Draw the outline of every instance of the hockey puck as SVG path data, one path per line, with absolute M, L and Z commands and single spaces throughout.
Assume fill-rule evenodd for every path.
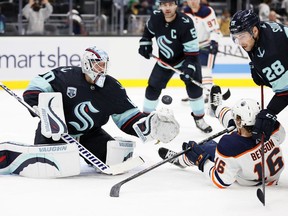
M 164 95 L 162 98 L 162 103 L 168 105 L 172 103 L 172 97 L 168 95 Z

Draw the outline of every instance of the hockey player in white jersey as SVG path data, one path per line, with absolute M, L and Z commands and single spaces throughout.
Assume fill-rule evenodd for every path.
M 202 68 L 202 84 L 207 88 L 203 93 L 206 95 L 205 101 L 208 102 L 209 93 L 207 89 L 210 89 L 212 87 L 213 83 L 212 70 L 214 66 L 215 60 L 216 55 L 218 51 L 218 44 L 219 40 L 222 36 L 215 12 L 212 7 L 204 4 L 200 4 L 200 0 L 187 0 L 188 7 L 184 8 L 184 13 L 191 17 L 195 25 L 199 42 L 200 51 L 199 55 Z
M 212 140 L 201 146 L 193 141 L 183 143 L 182 149 L 192 148 L 184 155 L 180 156 L 172 162 L 182 168 L 189 166 L 196 165 L 211 181 L 211 183 L 219 188 L 225 188 L 237 181 L 240 185 L 251 186 L 256 186 L 261 184 L 262 167 L 261 158 L 261 141 L 252 139 L 252 129 L 255 123 L 256 116 L 260 111 L 260 107 L 257 101 L 250 99 L 242 99 L 237 102 L 232 109 L 223 105 L 221 99 L 221 90 L 219 86 L 213 86 L 211 90 L 211 108 L 216 116 L 224 127 L 236 125 L 237 131 L 231 133 L 223 136 L 218 143 Z M 277 184 L 280 176 L 284 168 L 284 164 L 283 157 L 280 145 L 285 139 L 285 130 L 277 120 L 273 132 L 269 140 L 264 143 L 265 161 L 265 181 L 266 185 L 272 185 Z M 164 148 L 160 148 L 159 155 L 164 159 L 175 152 Z

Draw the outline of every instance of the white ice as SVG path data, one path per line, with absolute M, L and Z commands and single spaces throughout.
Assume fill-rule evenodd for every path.
M 197 168 L 180 169 L 171 164 L 167 163 L 123 185 L 120 191 L 120 197 L 114 199 L 108 195 L 113 185 L 134 174 L 152 165 L 157 163 L 161 160 L 157 152 L 159 147 L 167 147 L 179 152 L 183 142 L 191 140 L 200 141 L 209 135 L 202 133 L 196 129 L 187 104 L 181 102 L 181 98 L 186 96 L 184 88 L 174 88 L 168 87 L 162 94 L 167 94 L 173 97 L 173 102 L 170 106 L 181 125 L 181 131 L 177 138 L 168 144 L 160 144 L 148 143 L 144 144 L 135 138 L 124 134 L 111 121 L 104 127 L 112 136 L 120 136 L 137 140 L 135 155 L 140 155 L 146 160 L 145 164 L 125 174 L 116 176 L 109 176 L 97 173 L 82 161 L 80 176 L 57 179 L 34 179 L 12 175 L 0 176 L 0 212 L 6 216 L 26 215 L 31 216 L 60 216 L 84 216 L 93 215 L 110 216 L 117 215 L 134 216 L 161 215 L 165 216 L 180 215 L 219 215 L 223 216 L 246 215 L 258 215 L 262 216 L 281 215 L 286 215 L 288 211 L 288 170 L 285 169 L 277 186 L 266 187 L 266 207 L 262 205 L 256 195 L 257 187 L 245 187 L 234 184 L 226 189 L 219 189 L 214 187 Z M 0 90 L 0 142 L 7 141 L 14 141 L 32 145 L 35 130 L 38 119 L 31 117 L 26 108 L 5 92 Z M 246 97 L 253 98 L 259 101 L 261 97 L 260 88 L 230 88 L 232 94 L 230 99 L 224 102 L 231 107 L 238 99 Z M 131 98 L 141 109 L 145 88 L 128 88 L 127 92 Z M 213 131 L 210 135 L 219 131 L 223 129 L 215 118 L 206 116 L 206 121 L 213 126 Z M 287 124 L 288 109 L 287 108 L 277 117 L 287 130 Z M 273 95 L 271 89 L 265 88 L 265 106 Z M 284 160 L 287 161 L 287 137 L 282 146 L 284 153 Z M 14 90 L 21 97 L 23 90 Z

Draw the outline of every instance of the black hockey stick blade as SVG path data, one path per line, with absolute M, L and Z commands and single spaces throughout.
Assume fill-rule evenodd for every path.
M 190 148 L 181 151 L 172 156 L 165 159 L 133 175 L 125 179 L 118 183 L 113 186 L 112 187 L 110 191 L 110 196 L 113 197 L 119 197 L 120 190 L 122 185 L 144 174 L 176 158 L 190 150 Z M 230 127 L 225 129 L 205 139 L 200 142 L 198 142 L 198 145 L 201 145 L 208 141 L 226 133 L 230 133 L 231 132 L 236 128 L 233 126 Z
M 223 100 L 227 100 L 231 95 L 230 89 L 228 89 L 222 96 Z
M 259 200 L 263 205 L 264 207 L 265 205 L 265 196 L 263 192 L 259 187 L 257 190 L 257 196 Z
M 119 197 L 120 189 L 120 187 L 126 182 L 121 181 L 123 182 L 120 182 L 116 184 L 111 188 L 110 193 L 110 197 Z

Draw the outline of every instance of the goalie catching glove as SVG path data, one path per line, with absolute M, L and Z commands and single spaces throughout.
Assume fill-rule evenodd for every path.
M 144 142 L 155 140 L 165 143 L 167 143 L 171 141 L 178 135 L 180 126 L 179 125 L 175 118 L 172 110 L 163 108 L 158 111 L 154 111 L 150 113 L 147 117 L 141 119 L 133 125 L 133 128 L 137 134 L 140 139 Z

